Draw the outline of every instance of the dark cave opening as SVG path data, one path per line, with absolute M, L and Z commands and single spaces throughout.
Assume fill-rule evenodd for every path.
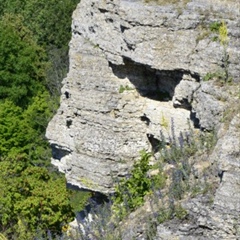
M 153 100 L 160 101 L 171 101 L 174 95 L 175 87 L 179 84 L 182 79 L 184 74 L 189 74 L 198 80 L 198 76 L 190 73 L 190 71 L 180 69 L 172 70 L 160 70 L 154 69 L 147 65 L 137 63 L 127 58 L 124 58 L 124 65 L 116 65 L 110 62 L 109 65 L 112 69 L 114 75 L 121 79 L 127 78 L 135 87 L 141 96 L 146 97 Z
M 124 65 L 116 65 L 110 62 L 109 61 L 109 66 L 110 66 L 114 75 L 121 79 L 127 78 L 134 86 L 140 95 L 147 98 L 158 101 L 171 101 L 174 95 L 176 86 L 183 80 L 184 75 L 190 76 L 198 82 L 200 81 L 200 77 L 197 73 L 193 73 L 188 70 L 181 69 L 169 70 L 162 70 L 154 69 L 147 65 L 137 63 L 127 58 L 123 58 L 124 62 Z M 192 122 L 195 128 L 200 128 L 199 120 L 196 116 L 196 113 L 192 112 L 191 104 L 187 102 L 185 105 L 183 103 L 182 107 L 190 111 L 190 115 L 189 117 Z M 143 115 L 141 120 L 146 122 L 147 125 L 150 125 Z
M 55 144 L 51 144 L 52 153 L 52 157 L 55 159 L 60 160 L 67 155 L 71 153 L 70 151 L 64 149 L 60 149 L 58 146 L 58 145 Z

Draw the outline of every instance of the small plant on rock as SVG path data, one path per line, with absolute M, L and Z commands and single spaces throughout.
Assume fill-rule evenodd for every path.
M 206 81 L 214 79 L 220 80 L 221 83 L 231 82 L 231 78 L 229 75 L 229 55 L 227 51 L 228 44 L 229 42 L 227 25 L 226 24 L 223 20 L 222 22 L 214 22 L 210 24 L 210 31 L 216 34 L 218 34 L 213 37 L 213 41 L 219 41 L 220 43 L 223 47 L 223 51 L 222 64 L 221 69 L 220 69 L 215 72 L 210 72 L 206 74 L 203 78 L 204 81 Z
M 135 209 L 139 206 L 143 204 L 144 200 L 144 196 L 150 192 L 151 186 L 151 179 L 147 175 L 150 168 L 149 161 L 151 154 L 144 151 L 142 151 L 140 160 L 135 163 L 133 167 L 129 177 L 120 181 L 116 186 L 115 191 L 116 191 L 113 208 L 114 211 L 119 213 L 123 217 L 129 212 L 133 211 Z
M 127 85 L 123 86 L 122 84 L 119 89 L 119 93 L 124 93 L 122 92 L 126 91 L 135 90 L 132 88 Z

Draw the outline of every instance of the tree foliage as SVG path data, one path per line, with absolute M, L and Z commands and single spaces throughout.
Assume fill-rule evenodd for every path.
M 21 108 L 17 106 L 10 100 L 6 100 L 0 104 L 0 156 L 14 157 L 20 154 L 28 156 L 32 163 L 40 165 L 46 165 L 46 160 L 50 158 L 48 149 L 48 145 L 45 139 L 44 134 L 46 126 L 52 115 L 55 104 L 51 99 L 49 94 L 46 91 L 33 98 L 33 102 L 26 110 L 22 110 Z
M 60 83 L 66 74 L 68 67 L 68 59 L 67 55 L 68 51 L 68 42 L 70 41 L 71 31 L 71 16 L 79 0 L 64 0 L 60 1 L 56 0 L 0 0 L 0 16 L 8 15 L 19 16 L 21 19 L 23 25 L 31 32 L 31 39 L 33 40 L 46 51 L 49 67 L 47 68 L 45 81 L 48 88 L 52 94 L 60 94 Z
M 71 17 L 72 13 L 76 6 L 80 1 L 78 0 L 61 0 L 63 1 L 55 0 L 0 0 L 0 15 L 7 13 L 17 14 L 21 14 L 24 20 L 24 24 L 34 33 L 34 36 L 39 44 L 47 46 L 53 45 L 60 48 L 66 45 L 70 38 L 71 22 Z
M 47 125 L 58 105 L 58 93 L 61 86 L 60 82 L 63 78 L 68 65 L 67 56 L 67 45 L 70 39 L 71 15 L 79 0 L 0 0 L 0 232 L 10 239 L 34 239 L 37 233 L 43 235 L 49 230 L 54 233 L 60 233 L 62 225 L 72 220 L 72 210 L 69 200 L 69 195 L 66 189 L 65 178 L 54 171 L 50 166 L 50 149 L 44 135 Z
M 27 158 L 20 155 L 13 159 L 9 158 L 0 161 L 0 166 L 1 170 L 0 175 L 0 212 L 1 210 L 0 227 L 1 231 L 6 233 L 13 237 L 11 233 L 15 232 L 15 235 L 20 234 L 19 221 L 25 226 L 25 231 L 32 234 L 36 234 L 36 226 L 41 230 L 43 234 L 49 230 L 53 233 L 57 233 L 61 232 L 61 224 L 71 221 L 73 216 L 69 202 L 68 195 L 65 185 L 65 180 L 49 173 L 46 168 L 37 167 L 30 164 Z
M 43 49 L 37 45 L 31 36 L 31 32 L 23 25 L 21 16 L 8 15 L 4 15 L 0 22 L 0 53 L 1 51 L 0 60 L 0 99 L 4 99 L 7 98 L 15 103 L 16 105 L 24 107 L 28 104 L 33 96 L 37 94 L 37 92 L 43 88 L 43 83 L 45 75 L 46 64 L 45 60 L 46 56 Z

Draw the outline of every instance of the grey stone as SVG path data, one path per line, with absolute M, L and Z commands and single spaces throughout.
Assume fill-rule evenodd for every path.
M 229 92 L 225 91 L 218 79 L 203 82 L 205 74 L 224 73 L 224 50 L 230 56 L 226 67 L 233 82 L 239 82 L 240 68 L 239 61 L 240 51 L 239 10 L 234 1 L 193 0 L 186 3 L 168 4 L 162 5 L 154 1 L 147 2 L 142 0 L 131 1 L 121 0 L 81 0 L 73 14 L 72 29 L 69 56 L 70 63 L 68 75 L 63 81 L 60 108 L 48 125 L 46 135 L 53 149 L 52 163 L 65 173 L 68 183 L 86 189 L 106 193 L 113 192 L 114 177 L 123 177 L 128 173 L 141 150 L 153 151 L 147 135 L 159 140 L 161 130 L 168 141 L 168 135 L 174 122 L 175 134 L 188 130 L 190 118 L 192 125 L 206 130 L 221 129 L 221 121 L 228 106 Z M 220 138 L 212 154 L 202 161 L 213 165 L 214 175 L 209 177 L 210 182 L 217 185 L 216 194 L 212 206 L 202 197 L 186 200 L 184 207 L 189 211 L 190 220 L 186 224 L 175 220 L 157 227 L 157 239 L 236 239 L 238 233 L 235 226 L 239 223 L 239 153 L 239 116 L 233 119 L 229 128 Z M 212 41 L 218 34 L 210 31 L 211 23 L 223 21 L 227 24 L 229 41 L 225 49 L 219 41 Z M 141 220 L 136 213 L 133 223 L 126 226 L 125 240 L 135 236 L 143 240 Z M 201 173 L 195 174 L 200 177 Z
M 224 96 L 220 87 L 218 87 L 212 83 L 202 82 L 200 87 L 194 92 L 192 99 L 193 99 L 192 104 L 192 113 L 196 113 L 196 117 L 199 121 L 199 124 L 202 129 L 212 130 L 218 128 L 225 109 L 226 104 Z
M 191 110 L 192 106 L 193 97 L 194 91 L 195 93 L 197 89 L 200 88 L 200 83 L 186 79 L 186 80 L 183 78 L 180 83 L 176 86 L 174 95 L 173 100 L 174 107 L 181 107 L 186 109 Z
M 211 157 L 211 161 L 217 163 L 218 169 L 218 174 L 220 178 L 220 185 L 218 189 L 214 200 L 214 204 L 218 207 L 222 207 L 226 212 L 231 210 L 232 211 L 238 211 L 240 216 L 240 154 L 240 133 L 239 129 L 240 123 L 240 116 L 239 114 L 233 118 L 231 122 L 228 130 L 222 138 L 220 138 Z
M 223 53 L 223 49 L 220 43 L 211 41 L 213 33 L 209 32 L 210 15 L 217 21 L 224 17 L 232 34 L 230 39 L 228 49 L 230 57 L 229 62 L 229 70 L 233 78 L 239 74 L 237 50 L 239 46 L 237 25 L 239 19 L 232 17 L 228 19 L 229 13 L 235 17 L 237 13 L 231 4 L 199 0 L 192 1 L 187 4 L 168 5 L 151 4 L 144 1 L 106 1 L 82 0 L 73 14 L 72 31 L 72 38 L 70 44 L 70 66 L 68 76 L 63 82 L 61 105 L 58 112 L 49 124 L 46 135 L 52 145 L 56 155 L 62 155 L 58 151 L 66 150 L 64 157 L 53 158 L 53 164 L 58 165 L 61 171 L 66 172 L 67 180 L 72 183 L 84 188 L 106 192 L 111 191 L 112 181 L 112 174 L 123 176 L 139 155 L 141 149 L 152 150 L 145 134 L 152 134 L 156 138 L 160 137 L 160 129 L 167 137 L 173 119 L 175 126 L 176 134 L 188 128 L 187 120 L 191 117 L 195 125 L 208 130 L 218 125 L 224 109 L 224 103 L 220 101 L 214 85 L 207 83 L 199 83 L 206 73 L 216 71 L 221 68 Z M 148 124 L 142 119 L 146 116 Z M 202 37 L 205 30 L 209 33 Z M 123 92 L 119 92 L 122 86 Z

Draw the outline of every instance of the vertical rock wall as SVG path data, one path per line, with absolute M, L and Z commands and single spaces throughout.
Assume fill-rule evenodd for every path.
M 227 67 L 232 78 L 236 82 L 240 72 L 239 61 L 240 44 L 237 37 L 240 37 L 238 12 L 234 3 L 225 1 L 196 0 L 190 1 L 186 4 L 180 2 L 176 5 L 161 5 L 139 0 L 133 1 L 121 0 L 82 0 L 73 14 L 72 33 L 69 56 L 70 60 L 69 73 L 63 83 L 60 108 L 49 124 L 46 135 L 53 149 L 53 156 L 52 163 L 65 173 L 69 183 L 82 188 L 106 193 L 111 191 L 113 176 L 124 176 L 132 165 L 142 149 L 151 150 L 151 146 L 147 134 L 159 139 L 161 130 L 167 135 L 173 119 L 177 133 L 188 129 L 188 119 L 197 127 L 204 129 L 211 129 L 219 124 L 225 105 L 223 100 L 224 96 L 220 88 L 212 83 L 202 81 L 203 77 L 209 73 L 223 71 L 223 46 L 217 41 L 212 40 L 218 35 L 210 30 L 211 23 L 225 21 L 229 29 L 229 35 L 230 39 L 227 48 L 229 58 Z

